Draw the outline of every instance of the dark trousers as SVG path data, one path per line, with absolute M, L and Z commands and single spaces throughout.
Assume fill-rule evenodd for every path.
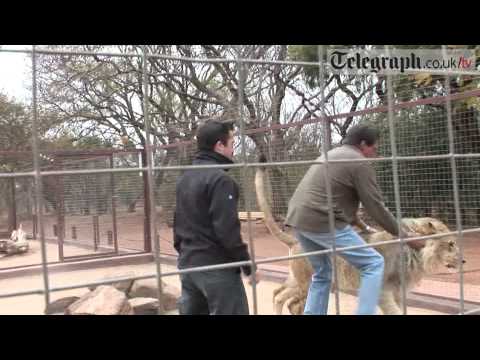
M 179 311 L 181 315 L 249 315 L 248 303 L 244 286 L 240 274 L 237 269 L 222 269 L 218 270 L 185 274 L 181 274 L 182 294 L 179 303 Z

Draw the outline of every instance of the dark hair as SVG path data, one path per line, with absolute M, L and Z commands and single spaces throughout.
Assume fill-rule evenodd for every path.
M 230 133 L 228 132 L 233 131 L 234 126 L 232 122 L 223 122 L 216 120 L 209 120 L 199 127 L 197 134 L 197 146 L 199 150 L 212 150 L 217 142 L 220 141 L 226 146 Z
M 372 146 L 379 138 L 380 133 L 378 129 L 371 127 L 367 125 L 355 125 L 349 129 L 345 137 L 341 143 L 344 144 L 356 146 L 360 145 L 363 140 L 368 146 Z

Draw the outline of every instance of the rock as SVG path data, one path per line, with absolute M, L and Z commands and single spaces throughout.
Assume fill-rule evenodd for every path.
M 64 314 L 67 307 L 79 299 L 81 298 L 77 296 L 70 296 L 72 297 L 67 297 L 61 298 L 49 304 L 48 305 L 44 312 L 47 315 L 62 315 Z
M 118 290 L 124 292 L 122 293 L 128 294 L 134 282 L 134 280 L 124 280 L 126 281 L 121 281 L 110 284 L 109 286 L 111 286 Z M 94 291 L 98 286 L 96 285 L 94 286 L 90 286 L 87 288 L 91 291 Z M 104 278 L 103 280 L 108 280 L 108 278 Z
M 103 285 L 98 287 L 93 291 L 83 296 L 68 307 L 65 313 L 67 315 L 132 315 L 134 314 L 126 295 L 112 286 L 105 286 Z
M 129 298 L 153 298 L 158 299 L 158 293 L 157 278 L 149 279 L 136 280 L 128 294 Z M 163 291 L 162 302 L 165 311 L 175 310 L 178 307 L 177 302 L 181 295 L 180 290 L 175 287 L 162 282 L 162 289 Z
M 134 311 L 134 315 L 157 315 L 158 313 L 159 304 L 158 299 L 154 298 L 137 297 L 129 300 L 129 302 Z

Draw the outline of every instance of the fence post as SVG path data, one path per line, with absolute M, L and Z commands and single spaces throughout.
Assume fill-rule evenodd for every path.
M 117 254 L 119 250 L 118 247 L 118 238 L 117 219 L 116 209 L 117 203 L 117 196 L 113 196 L 112 199 L 112 215 L 113 235 L 113 242 L 115 251 Z
M 62 261 L 64 260 L 64 248 L 63 250 L 65 235 L 65 202 L 64 198 L 65 194 L 64 184 L 64 180 L 63 176 L 58 176 L 55 178 L 56 198 L 57 224 L 56 235 L 58 239 L 58 248 L 59 260 Z M 55 169 L 59 170 L 63 170 L 63 161 L 59 158 L 54 158 Z
M 32 231 L 33 239 L 37 240 L 38 225 L 38 221 L 37 216 L 35 213 L 32 217 Z
M 99 237 L 98 219 L 98 215 L 94 215 L 92 219 L 93 223 L 93 235 L 94 247 L 94 251 L 98 251 Z
M 144 171 L 142 176 L 143 180 L 144 200 L 144 252 L 152 252 L 152 236 L 151 221 L 152 223 L 151 214 L 151 207 L 154 206 L 154 198 L 150 199 L 149 194 L 149 180 L 147 171 Z M 147 163 L 147 153 L 145 149 L 141 150 L 142 166 Z
M 17 224 L 17 219 L 16 200 L 15 186 L 16 186 L 15 178 L 10 178 L 12 179 L 9 179 L 10 192 L 12 192 L 8 195 L 10 196 L 9 217 L 9 225 L 8 223 L 9 228 L 8 231 L 10 232 L 17 229 L 18 225 Z

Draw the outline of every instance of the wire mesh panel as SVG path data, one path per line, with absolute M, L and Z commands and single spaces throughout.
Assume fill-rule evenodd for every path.
M 467 230 L 456 236 L 468 256 L 464 274 L 450 273 L 450 267 L 425 274 L 426 285 L 415 284 L 414 292 L 477 301 L 474 285 L 478 282 L 477 240 L 480 215 L 478 194 L 480 130 L 478 108 L 479 75 L 414 73 L 391 75 L 381 73 L 365 75 L 334 74 L 319 66 L 318 49 L 298 46 L 157 45 L 85 46 L 48 47 L 32 53 L 33 94 L 32 133 L 34 162 L 31 155 L 8 160 L 3 152 L 0 176 L 1 231 L 10 232 L 20 221 L 42 247 L 50 240 L 59 247 L 58 258 L 95 253 L 154 252 L 157 267 L 150 277 L 169 277 L 160 271 L 159 255 L 177 255 L 171 243 L 177 179 L 192 162 L 197 151 L 195 136 L 199 124 L 208 119 L 235 120 L 237 124 L 235 160 L 228 173 L 240 186 L 239 213 L 260 212 L 255 193 L 255 174 L 260 156 L 266 157 L 267 200 L 278 227 L 286 234 L 293 235 L 283 225 L 290 198 L 312 162 L 321 155 L 323 149 L 339 146 L 352 124 L 369 123 L 380 130 L 379 156 L 385 158 L 373 163 L 387 208 L 404 218 L 430 218 L 438 220 L 452 231 Z M 260 216 L 249 223 L 242 218 L 242 235 L 262 270 L 267 269 L 269 258 L 291 255 L 274 234 L 266 230 Z M 49 294 L 46 262 L 51 261 L 52 251 L 45 255 L 41 250 L 47 303 Z M 264 296 L 254 281 L 250 297 L 257 312 L 257 298 Z M 293 261 L 283 258 L 272 262 L 286 270 Z M 16 150 L 2 139 L 2 151 Z M 366 213 L 364 219 L 376 226 Z M 459 285 L 453 290 L 447 283 Z M 65 290 L 65 285 L 53 290 Z

